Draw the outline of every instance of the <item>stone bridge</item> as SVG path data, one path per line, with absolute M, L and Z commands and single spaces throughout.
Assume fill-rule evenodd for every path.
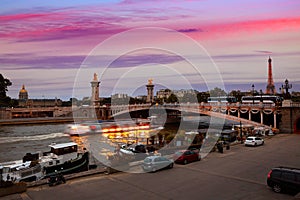
M 273 128 L 277 128 L 283 133 L 293 133 L 295 132 L 300 133 L 300 103 L 285 103 L 281 106 L 277 106 L 268 104 L 244 104 L 238 103 L 234 104 L 220 103 L 202 103 L 198 104 L 188 103 L 183 104 L 166 104 L 160 105 L 146 104 L 124 105 L 101 106 L 97 107 L 93 107 L 93 106 L 77 108 L 76 112 L 73 111 L 73 117 L 77 117 L 81 120 L 85 118 L 103 119 L 107 119 L 128 113 L 138 111 L 147 110 L 155 108 L 156 109 L 174 110 L 176 111 L 193 113 L 231 120 L 238 123 L 249 124 L 256 126 L 262 126 L 269 127 L 266 123 L 266 116 L 272 122 Z
M 263 123 L 263 114 L 273 115 L 274 124 L 274 128 L 276 128 L 277 120 L 276 122 L 278 112 L 278 108 L 274 105 L 260 104 L 243 104 L 235 103 L 237 104 L 219 103 L 200 103 L 202 104 L 194 103 L 196 104 L 190 103 L 184 104 L 167 104 L 159 105 L 161 104 L 155 105 L 147 104 L 125 105 L 115 105 L 110 107 L 111 111 L 111 116 L 113 117 L 127 113 L 142 110 L 147 110 L 151 108 L 159 109 L 172 110 L 177 110 L 181 112 L 197 113 L 198 114 L 211 116 L 230 120 L 238 122 L 242 122 L 244 124 L 250 124 L 256 126 L 264 126 L 267 128 L 271 128 Z M 260 123 L 251 120 L 252 114 L 256 114 L 260 112 L 261 118 Z M 241 118 L 241 113 L 248 113 L 248 119 Z M 232 115 L 237 112 L 236 116 Z

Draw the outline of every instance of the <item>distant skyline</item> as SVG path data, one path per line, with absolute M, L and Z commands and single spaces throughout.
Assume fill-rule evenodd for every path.
M 292 0 L 247 0 L 243 1 L 235 0 L 224 1 L 218 0 L 144 0 L 109 0 L 104 1 L 88 0 L 84 1 L 74 0 L 59 1 L 55 0 L 47 2 L 37 0 L 15 1 L 2 0 L 0 11 L 0 52 L 1 74 L 14 84 L 8 88 L 8 95 L 13 98 L 18 98 L 19 91 L 24 83 L 29 94 L 29 98 L 59 98 L 67 100 L 72 97 L 74 85 L 78 79 L 79 69 L 83 67 L 88 57 L 92 55 L 98 45 L 115 37 L 115 35 L 135 28 L 156 27 L 173 30 L 190 38 L 203 47 L 218 68 L 227 92 L 233 90 L 250 91 L 253 83 L 257 91 L 266 89 L 268 64 L 267 60 L 271 55 L 273 68 L 273 78 L 277 92 L 287 78 L 293 86 L 292 91 L 300 91 L 300 2 Z M 81 92 L 79 98 L 91 95 L 90 84 L 94 72 L 99 73 L 100 83 L 100 96 L 109 96 L 117 91 L 122 91 L 130 95 L 142 91 L 146 94 L 146 88 L 141 85 L 143 79 L 146 86 L 148 78 L 153 78 L 154 85 L 162 77 L 175 89 L 187 89 L 184 84 L 171 74 L 179 71 L 190 83 L 193 88 L 200 91 L 205 91 L 207 87 L 204 80 L 206 76 L 213 78 L 217 74 L 201 73 L 203 80 L 193 75 L 191 71 L 185 69 L 186 65 L 183 58 L 171 52 L 146 51 L 130 52 L 125 55 L 119 55 L 118 59 L 112 62 L 106 77 L 102 74 L 103 70 L 97 70 L 98 66 L 115 56 L 115 50 L 120 46 L 129 46 L 147 39 L 149 42 L 165 44 L 172 46 L 177 45 L 185 49 L 185 44 L 171 37 L 166 40 L 159 36 L 146 38 L 139 35 L 120 43 L 112 43 L 111 51 L 99 54 L 95 58 L 96 65 L 85 75 L 87 82 L 80 82 Z M 128 84 L 119 81 L 121 77 L 127 76 L 131 80 L 136 75 L 137 85 Z M 119 83 L 117 90 L 112 90 L 113 84 Z M 190 57 L 198 53 L 190 51 Z M 134 92 L 130 91 L 130 87 L 136 87 Z M 158 76 L 150 77 L 151 73 Z

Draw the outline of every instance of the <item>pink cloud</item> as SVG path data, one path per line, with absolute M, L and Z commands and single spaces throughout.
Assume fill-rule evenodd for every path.
M 120 31 L 121 25 L 115 25 L 112 23 L 121 21 L 123 19 L 120 17 L 102 16 L 95 16 L 95 13 L 91 12 L 81 12 L 77 10 L 70 10 L 63 12 L 54 12 L 34 14 L 20 14 L 12 15 L 0 16 L 0 22 L 2 29 L 0 32 L 0 37 L 5 38 L 10 38 L 24 41 L 28 40 L 30 41 L 34 40 L 53 39 L 63 39 L 68 37 L 81 36 L 87 36 L 93 34 L 108 34 L 115 33 L 118 31 Z M 121 30 L 125 30 L 123 28 Z
M 193 26 L 196 27 L 200 26 L 203 31 L 199 32 L 193 32 L 189 33 L 192 37 L 206 39 L 223 38 L 226 36 L 230 36 L 238 34 L 252 34 L 256 33 L 267 32 L 264 34 L 269 34 L 277 32 L 283 32 L 300 31 L 300 17 L 297 18 L 282 18 L 278 19 L 260 20 L 245 21 L 217 23 L 211 24 L 199 25 Z

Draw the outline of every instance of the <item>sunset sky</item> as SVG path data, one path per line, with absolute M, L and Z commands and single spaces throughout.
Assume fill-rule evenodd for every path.
M 105 1 L 87 0 L 83 1 L 75 0 L 53 0 L 49 1 L 33 0 L 14 1 L 2 0 L 0 10 L 0 73 L 12 81 L 13 85 L 9 87 L 8 95 L 13 98 L 18 98 L 18 93 L 24 83 L 30 98 L 59 98 L 67 100 L 74 95 L 73 90 L 75 86 L 75 97 L 81 98 L 90 95 L 90 82 L 95 71 L 101 81 L 100 96 L 109 96 L 114 93 L 146 94 L 145 85 L 149 78 L 153 78 L 153 83 L 173 89 L 187 89 L 190 85 L 195 89 L 202 91 L 213 87 L 214 77 L 218 80 L 222 79 L 226 91 L 237 90 L 247 91 L 252 89 L 250 85 L 255 84 L 255 89 L 265 91 L 267 80 L 268 57 L 272 58 L 274 80 L 277 92 L 286 78 L 293 84 L 292 91 L 300 91 L 300 1 L 294 0 L 157 0 L 117 0 Z M 190 59 L 201 66 L 201 73 L 195 74 L 186 57 L 201 59 Z M 189 42 L 197 43 L 203 51 L 194 51 Z M 156 48 L 149 49 L 149 44 Z M 208 64 L 210 57 L 213 64 Z M 208 58 L 203 59 L 206 53 Z

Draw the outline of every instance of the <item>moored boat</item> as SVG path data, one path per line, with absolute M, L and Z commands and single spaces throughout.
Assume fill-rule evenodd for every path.
M 51 149 L 49 152 L 39 153 L 33 153 L 35 154 L 28 153 L 24 156 L 22 160 L 12 161 L 13 162 L 0 163 L 0 175 L 1 181 L 7 181 L 18 182 L 22 181 L 26 182 L 39 180 L 48 177 L 52 175 L 57 171 L 63 174 L 68 174 L 86 170 L 88 170 L 89 162 L 89 154 L 87 151 L 81 152 L 78 151 L 78 145 L 73 142 L 68 142 L 70 143 L 54 144 L 49 145 Z

